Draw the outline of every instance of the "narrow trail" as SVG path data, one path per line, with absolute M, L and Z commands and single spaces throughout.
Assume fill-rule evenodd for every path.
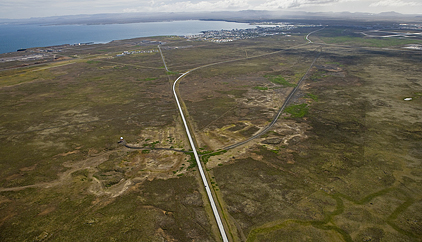
M 175 149 L 169 148 L 163 148 L 153 147 L 155 148 L 149 147 L 142 147 L 129 145 L 125 143 L 123 145 L 127 148 L 131 149 L 144 150 L 164 150 L 177 152 L 184 153 L 193 153 L 193 151 L 188 151 Z
M 59 174 L 57 179 L 49 182 L 45 182 L 22 186 L 5 188 L 0 187 L 0 192 L 13 191 L 18 191 L 29 188 L 49 188 L 66 184 L 71 181 L 71 174 L 76 171 L 90 168 L 95 167 L 99 165 L 108 159 L 108 156 L 114 151 L 109 151 L 100 155 L 88 158 L 75 163 L 67 164 L 62 164 L 66 167 L 71 169 Z

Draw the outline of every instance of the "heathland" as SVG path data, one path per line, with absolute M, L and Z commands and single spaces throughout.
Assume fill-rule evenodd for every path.
M 287 33 L 223 43 L 187 40 L 176 36 L 146 38 L 117 41 L 108 44 L 64 47 L 50 60 L 15 61 L 0 63 L 0 237 L 2 241 L 221 241 L 172 93 L 172 83 L 182 73 L 198 67 L 180 80 L 177 89 L 216 200 L 230 241 L 420 241 L 422 232 L 422 80 L 420 73 L 422 54 L 420 50 L 405 47 L 422 45 L 420 37 L 411 38 L 370 36 L 374 32 L 348 27 L 300 28 Z M 247 143 L 236 147 L 232 145 L 254 136 L 271 124 L 293 89 L 297 90 L 282 114 L 270 129 Z M 168 72 L 157 47 L 160 43 Z M 391 29 L 387 32 L 404 32 Z

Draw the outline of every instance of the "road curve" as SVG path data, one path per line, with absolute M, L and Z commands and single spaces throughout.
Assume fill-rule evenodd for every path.
M 198 69 L 206 67 L 223 63 L 237 61 L 235 60 L 230 60 L 221 62 L 208 64 L 203 66 L 197 67 L 186 72 L 181 75 L 174 81 L 172 89 L 185 129 L 197 163 L 203 183 L 205 188 L 217 223 L 220 233 L 224 242 L 228 242 L 228 239 L 218 211 L 216 206 L 207 180 L 204 172 L 194 143 L 182 109 L 175 89 L 178 81 L 191 72 Z M 309 71 L 315 62 L 318 58 L 320 53 L 314 60 L 308 70 L 288 97 L 272 122 L 263 130 L 249 139 L 239 143 L 229 146 L 224 149 L 231 149 L 238 146 L 242 145 L 247 142 L 258 137 L 269 130 L 274 124 L 277 120 L 284 108 L 287 104 L 290 99 L 294 94 Z M 163 54 L 159 45 L 158 47 L 160 51 L 163 62 L 166 69 L 168 71 Z M 265 54 L 253 57 L 241 58 L 243 59 L 256 58 L 256 57 L 268 55 L 269 54 Z M 307 34 L 306 38 L 311 44 L 312 42 L 308 38 L 308 36 L 316 31 Z
M 177 95 L 175 89 L 175 87 L 178 81 L 186 75 L 192 71 L 193 70 L 191 70 L 184 73 L 176 79 L 173 85 L 173 91 L 178 108 L 185 127 L 187 135 L 197 163 L 204 186 L 212 208 L 220 233 L 224 242 L 228 242 L 228 239 L 218 211 L 216 206 L 207 180 L 204 172 L 194 143 L 192 138 L 183 112 Z
M 308 37 L 312 34 L 321 30 L 325 29 L 325 27 L 321 28 L 323 29 L 319 29 L 311 32 L 304 38 L 309 42 L 307 43 L 313 43 Z

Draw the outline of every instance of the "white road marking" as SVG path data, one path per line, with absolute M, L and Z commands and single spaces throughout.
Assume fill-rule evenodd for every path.
M 173 85 L 173 91 L 179 110 L 181 116 L 185 127 L 188 138 L 194 154 L 203 183 L 209 199 L 215 218 L 221 235 L 224 242 L 228 242 L 228 239 L 218 211 L 216 206 L 207 180 L 202 167 L 201 163 L 192 138 L 185 118 L 177 95 L 175 89 L 175 87 L 178 81 L 186 75 L 193 70 L 191 70 L 184 73 L 176 79 Z

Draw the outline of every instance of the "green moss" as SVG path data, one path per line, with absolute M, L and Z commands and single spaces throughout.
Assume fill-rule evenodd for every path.
M 97 61 L 92 60 L 88 61 L 85 63 L 92 64 L 100 63 L 100 61 Z
M 254 89 L 259 90 L 268 90 L 268 87 L 255 86 Z
M 295 87 L 296 85 L 289 82 L 283 77 L 281 75 L 275 76 L 269 75 L 264 76 L 270 81 L 275 84 L 282 85 L 284 87 Z
M 179 75 L 180 73 L 179 72 L 169 71 L 165 73 L 167 73 L 167 75 Z
M 342 36 L 338 36 L 336 37 L 322 37 L 321 39 L 328 44 L 343 44 L 363 46 L 368 46 L 382 48 L 395 46 L 399 46 L 409 44 L 419 44 L 422 42 L 419 40 L 402 39 L 392 38 L 366 38 L 362 37 Z
M 212 156 L 215 156 L 220 155 L 227 152 L 227 150 L 220 150 L 213 152 L 214 151 L 210 151 L 199 153 L 203 156 L 201 156 L 202 160 L 204 163 L 205 164 L 210 160 L 208 159 Z
M 298 118 L 304 117 L 304 116 L 308 114 L 308 105 L 306 104 L 300 104 L 296 105 L 292 105 L 285 108 L 284 112 L 291 114 L 291 117 Z
M 74 177 L 81 176 L 88 177 L 89 173 L 89 170 L 85 169 L 81 170 L 79 170 L 72 173 L 71 176 Z
M 306 93 L 305 96 L 312 99 L 312 100 L 317 101 L 318 101 L 318 96 L 314 94 L 310 93 Z
M 235 89 L 231 89 L 233 90 L 223 91 L 215 91 L 222 94 L 232 95 L 236 97 L 234 98 L 240 98 L 244 96 L 244 95 L 247 91 L 248 90 Z
M 272 150 L 270 151 L 276 154 L 280 153 L 279 152 L 279 150 Z
M 142 79 L 138 79 L 138 81 L 150 81 L 158 79 L 156 78 L 146 78 Z
M 322 70 L 318 70 L 318 71 L 312 74 L 310 78 L 310 80 L 314 81 L 318 81 L 322 79 L 326 73 L 326 71 Z

